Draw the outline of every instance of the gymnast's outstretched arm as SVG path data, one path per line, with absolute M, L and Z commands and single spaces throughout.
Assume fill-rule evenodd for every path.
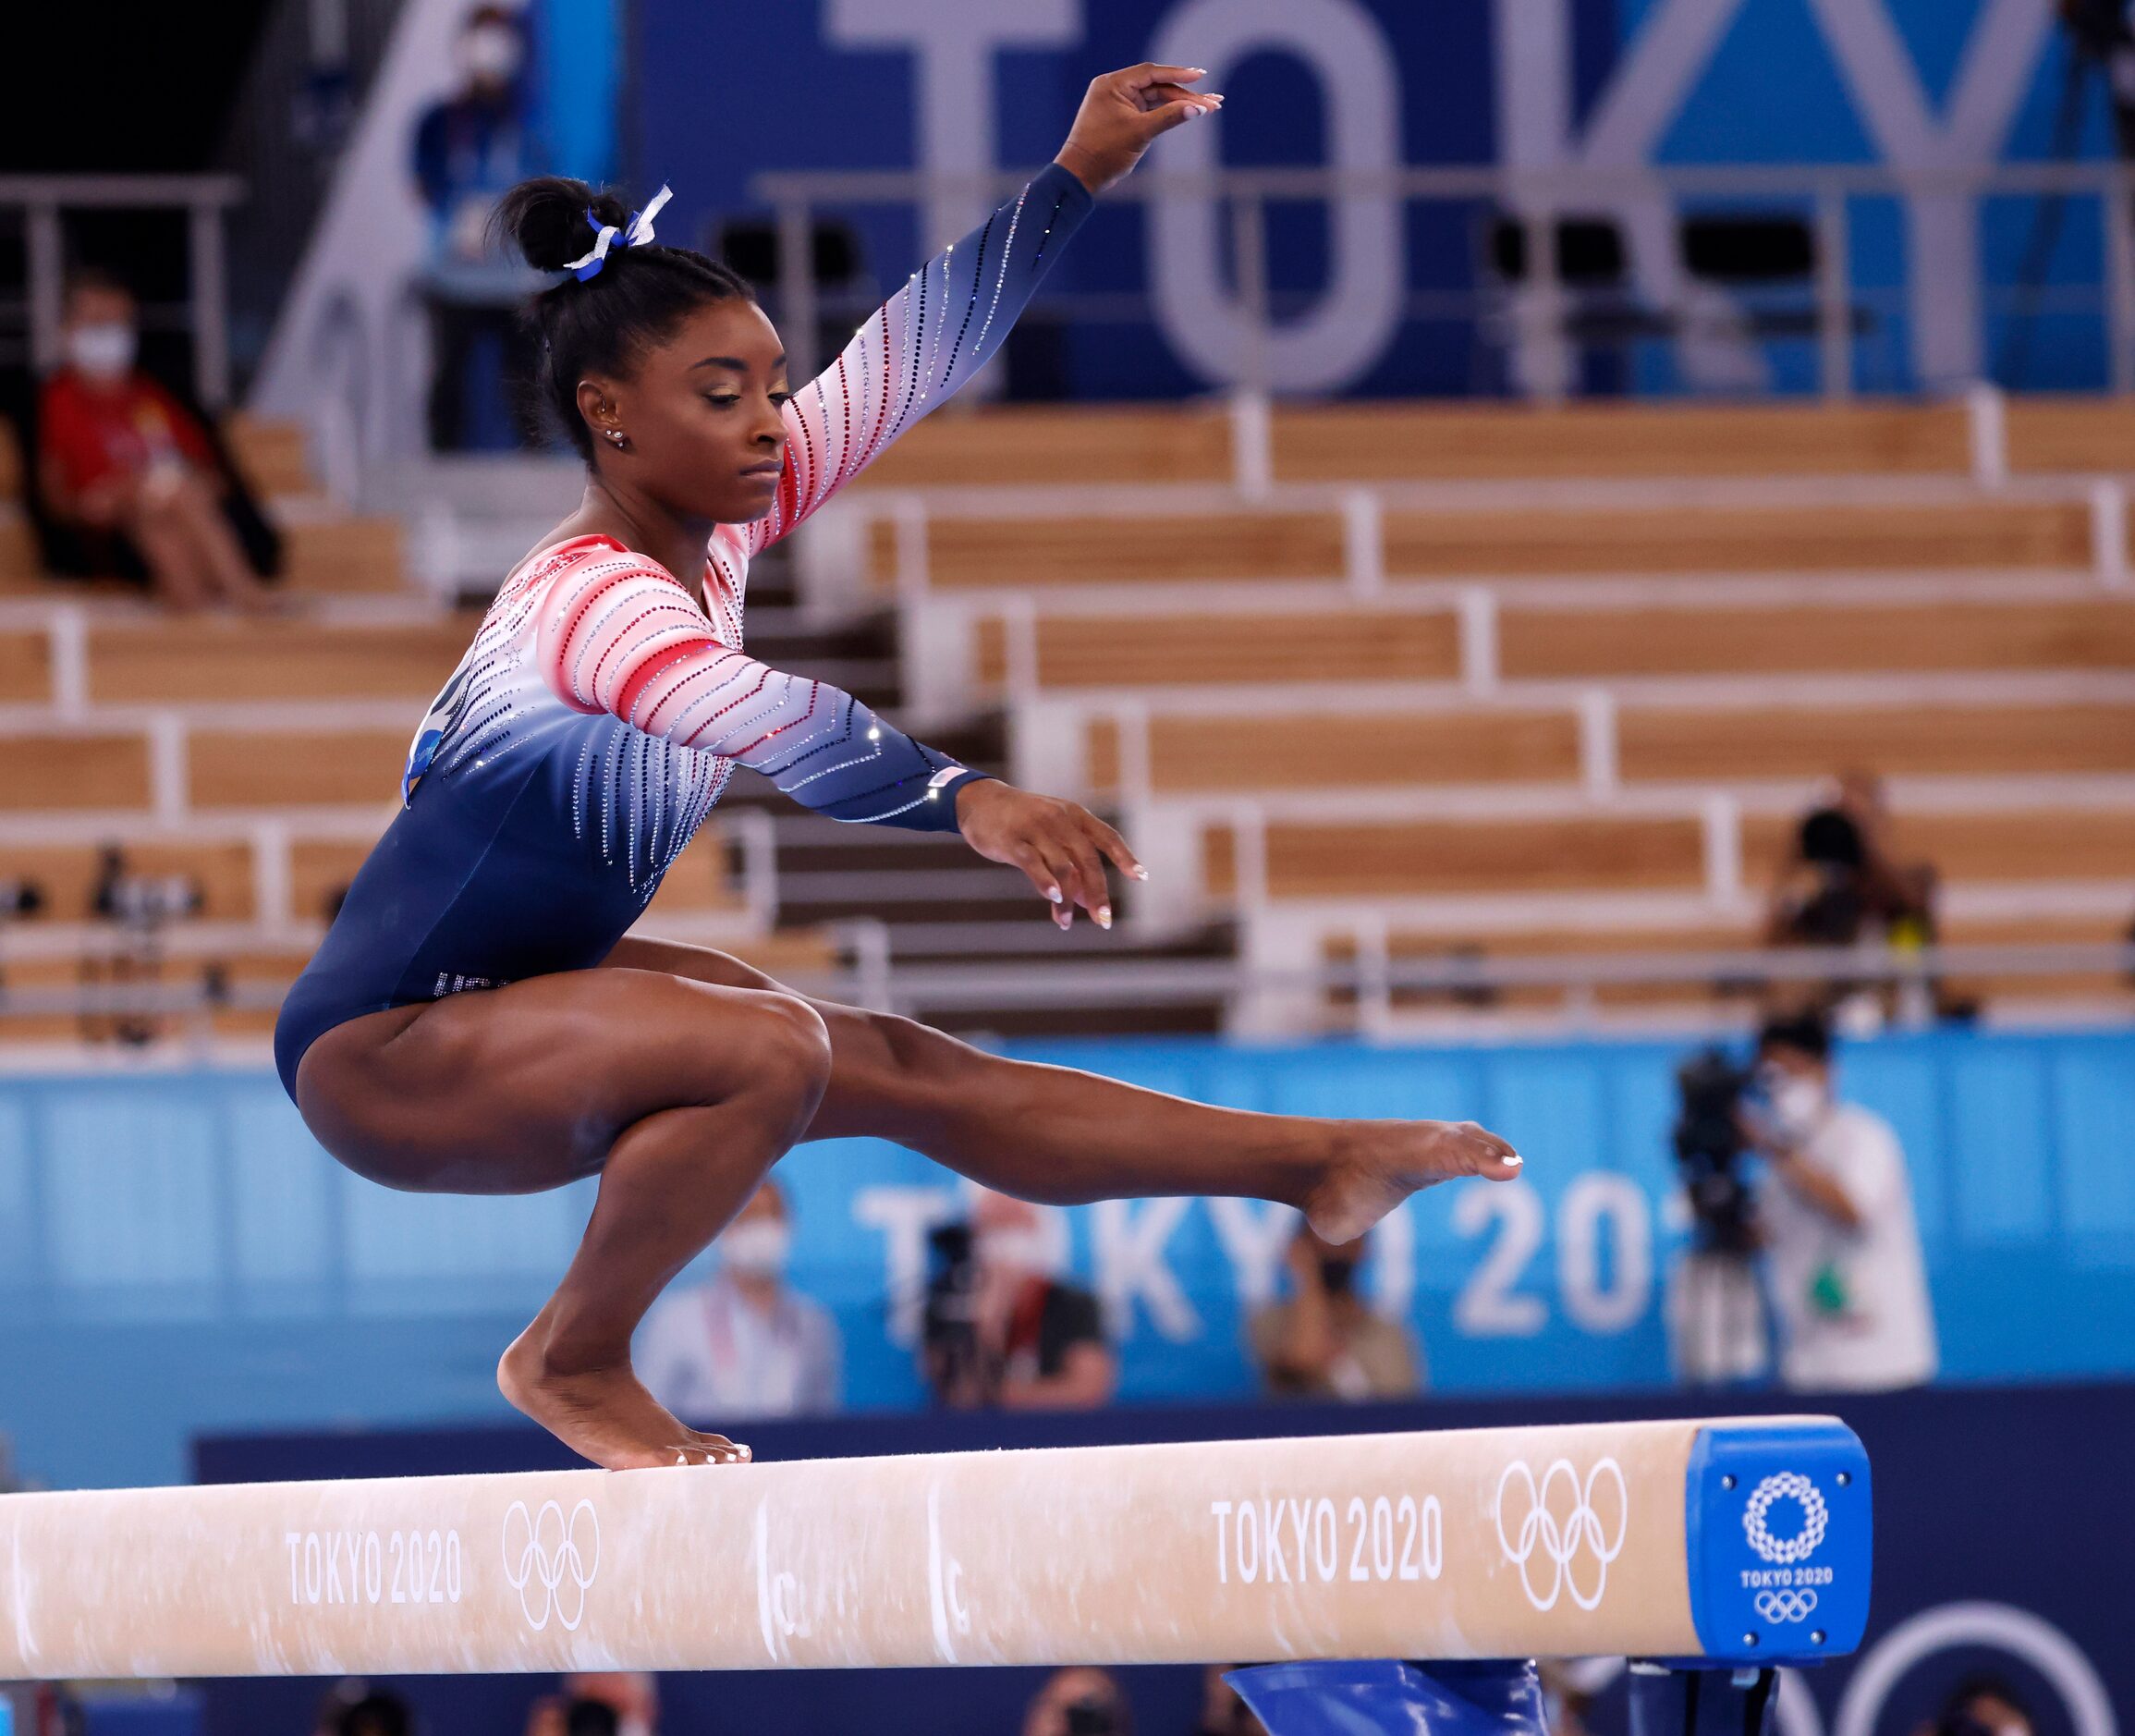
M 927 263 L 866 322 L 832 363 L 785 406 L 785 467 L 774 511 L 745 528 L 751 555 L 792 531 L 908 428 L 948 398 L 994 355 L 1059 253 L 1092 208 L 1094 193 L 1124 176 L 1160 132 L 1221 105 L 1221 97 L 1190 93 L 1175 80 L 1201 76 L 1200 69 L 1145 65 L 1094 80 L 1059 157 L 978 226 Z
M 911 739 L 843 691 L 811 679 L 779 671 L 721 642 L 698 599 L 654 561 L 614 545 L 593 545 L 555 574 L 539 605 L 538 658 L 553 692 L 584 713 L 610 713 L 640 730 L 748 765 L 802 805 L 834 819 L 939 831 L 957 829 L 956 792 L 982 775 Z

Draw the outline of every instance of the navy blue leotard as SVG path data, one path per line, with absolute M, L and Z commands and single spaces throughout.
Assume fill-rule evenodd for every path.
M 906 736 L 839 690 L 774 670 L 742 654 L 742 604 L 750 558 L 794 527 L 991 357 L 1059 247 L 1089 213 L 1091 194 L 1056 165 L 920 271 L 860 330 L 830 367 L 787 403 L 784 471 L 772 514 L 714 532 L 700 593 L 651 560 L 603 537 L 580 537 L 537 551 L 506 581 L 465 657 L 425 716 L 408 757 L 401 810 L 359 872 L 326 937 L 284 1002 L 274 1037 L 277 1070 L 293 1098 L 301 1057 L 323 1032 L 365 1013 L 599 963 L 635 922 L 739 763 L 760 772 L 801 804 L 836 819 L 952 831 L 956 789 L 977 775 Z

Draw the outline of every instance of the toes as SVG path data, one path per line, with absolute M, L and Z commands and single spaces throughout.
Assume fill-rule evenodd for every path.
M 1512 1179 L 1520 1173 L 1524 1161 L 1509 1143 L 1471 1121 L 1458 1124 L 1469 1173 L 1497 1180 Z

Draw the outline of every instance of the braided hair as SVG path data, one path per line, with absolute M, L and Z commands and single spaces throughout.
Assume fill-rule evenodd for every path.
M 748 282 L 729 267 L 690 249 L 653 244 L 611 247 L 600 272 L 583 280 L 569 276 L 533 297 L 526 314 L 541 343 L 535 394 L 540 406 L 555 417 L 583 458 L 592 463 L 595 443 L 577 404 L 577 385 L 590 373 L 625 373 L 643 350 L 668 336 L 687 315 L 706 302 L 755 299 Z M 519 183 L 503 197 L 492 220 L 493 230 L 538 271 L 559 272 L 592 247 L 599 225 L 626 226 L 630 213 L 616 193 L 567 178 L 543 176 Z

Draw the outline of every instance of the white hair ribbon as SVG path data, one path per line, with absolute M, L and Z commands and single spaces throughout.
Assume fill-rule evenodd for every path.
M 671 188 L 665 184 L 641 211 L 633 212 L 623 227 L 600 224 L 590 207 L 586 218 L 598 229 L 593 248 L 580 259 L 567 263 L 563 269 L 573 272 L 580 281 L 591 279 L 604 268 L 608 251 L 618 239 L 626 247 L 650 244 L 654 238 L 653 218 L 672 197 Z

